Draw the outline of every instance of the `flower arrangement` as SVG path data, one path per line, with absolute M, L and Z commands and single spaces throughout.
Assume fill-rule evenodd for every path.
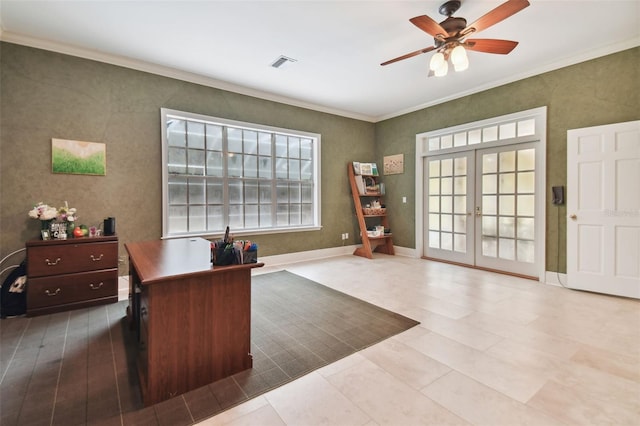
M 40 202 L 33 207 L 28 213 L 29 217 L 40 220 L 43 240 L 50 238 L 49 229 L 55 238 L 66 238 L 66 231 L 77 219 L 76 208 L 69 208 L 68 204 L 65 200 L 65 207 L 56 208 L 42 202 Z M 54 230 L 52 223 L 57 222 Z
M 48 222 L 53 220 L 57 218 L 58 214 L 58 210 L 56 208 L 40 202 L 32 208 L 28 213 L 29 217 L 43 221 L 47 221 Z
M 67 201 L 65 201 L 65 206 L 58 209 L 58 218 L 60 221 L 67 222 L 75 222 L 77 218 L 76 212 L 77 212 L 76 208 L 69 208 L 68 205 Z
M 40 202 L 31 209 L 28 213 L 29 217 L 43 221 L 48 221 L 57 220 L 63 222 L 75 222 L 77 218 L 77 208 L 69 208 L 67 201 L 65 201 L 65 206 L 58 208 L 56 208 Z

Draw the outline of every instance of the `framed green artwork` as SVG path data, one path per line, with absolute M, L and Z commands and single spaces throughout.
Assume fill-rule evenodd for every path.
M 74 174 L 95 175 L 103 176 L 106 175 L 106 145 L 102 143 L 80 141 L 60 139 L 53 138 L 52 141 L 52 173 Z

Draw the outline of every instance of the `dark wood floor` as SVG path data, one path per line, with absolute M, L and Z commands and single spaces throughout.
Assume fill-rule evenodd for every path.
M 252 288 L 252 348 L 254 368 L 147 408 L 142 403 L 135 364 L 133 336 L 124 319 L 127 302 L 30 318 L 22 317 L 10 318 L 0 321 L 0 391 L 1 425 L 188 425 L 209 417 L 361 349 L 416 325 L 414 321 L 338 292 L 286 271 L 254 276 Z

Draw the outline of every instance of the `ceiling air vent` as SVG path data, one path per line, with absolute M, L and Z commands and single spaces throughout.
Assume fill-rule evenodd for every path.
M 296 62 L 296 60 L 282 55 L 276 59 L 271 65 L 271 66 L 275 68 L 279 68 L 283 65 L 288 62 Z

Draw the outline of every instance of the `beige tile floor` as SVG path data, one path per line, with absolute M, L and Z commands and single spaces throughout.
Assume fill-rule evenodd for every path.
M 420 321 L 420 325 L 200 423 L 204 425 L 403 425 L 640 425 L 640 301 L 574 291 L 519 278 L 406 257 L 378 255 L 373 261 L 350 255 L 261 269 L 260 273 L 284 269 Z

